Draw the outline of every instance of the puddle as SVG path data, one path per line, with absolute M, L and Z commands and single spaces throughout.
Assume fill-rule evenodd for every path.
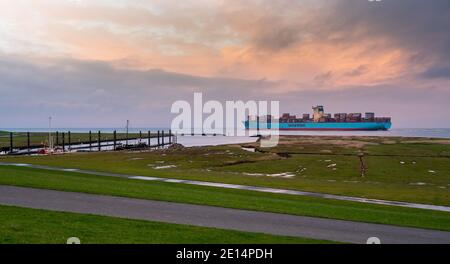
M 78 169 L 61 169 L 64 171 L 73 172 L 78 171 Z
M 178 166 L 174 165 L 168 165 L 164 166 L 157 166 L 153 168 L 155 169 L 164 169 L 175 168 Z
M 243 173 L 244 175 L 251 176 L 263 176 L 266 174 L 258 173 Z
M 161 179 L 159 178 L 152 177 L 140 176 L 132 176 L 134 177 L 128 177 L 131 179 L 148 180 L 146 181 L 159 180 Z
M 14 164 L 14 166 L 20 166 L 21 167 L 30 166 L 30 164 L 18 163 L 19 164 Z
M 266 176 L 271 177 L 278 177 L 287 178 L 291 178 L 295 176 L 296 175 L 289 172 L 284 172 L 286 173 L 269 174 L 266 174 Z
M 241 148 L 241 149 L 248 152 L 256 152 L 256 148 L 244 147 Z
M 290 172 L 286 172 L 282 173 L 269 174 L 257 173 L 242 173 L 243 175 L 250 176 L 259 176 L 274 177 L 287 178 L 291 178 L 295 176 L 297 176 L 296 175 Z
M 427 183 L 419 182 L 415 182 L 417 183 L 410 183 L 410 185 L 423 186 L 427 185 Z
M 136 157 L 137 158 L 129 158 L 128 161 L 138 160 L 142 160 L 144 158 L 140 158 Z

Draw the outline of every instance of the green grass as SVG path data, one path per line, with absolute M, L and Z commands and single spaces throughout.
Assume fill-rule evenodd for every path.
M 94 243 L 99 244 L 125 244 L 134 243 L 145 244 L 214 243 L 218 244 L 225 243 L 272 243 L 276 244 L 295 243 L 332 243 L 319 240 L 262 234 L 191 226 L 147 221 L 133 220 L 101 216 L 58 212 L 6 206 L 0 206 L 0 244 L 65 244 L 69 237 L 79 237 L 82 244 Z
M 434 157 L 450 157 L 450 144 L 436 144 L 431 142 L 427 143 L 409 143 L 389 144 L 375 145 L 366 147 L 367 153 L 374 155 L 383 155 L 390 156 L 394 155 L 405 156 L 417 156 L 421 157 L 425 156 Z
M 264 149 L 264 151 L 273 153 L 288 152 L 286 153 L 309 154 L 313 153 L 318 154 L 331 153 L 336 155 L 349 155 L 364 152 L 369 155 L 404 156 L 421 156 L 450 157 L 450 141 L 446 139 L 395 137 L 346 136 L 341 137 L 333 136 L 281 136 L 281 144 L 273 148 Z M 257 146 L 257 144 L 253 143 L 251 145 Z
M 87 169 L 106 172 L 197 180 L 300 190 L 390 200 L 442 205 L 450 205 L 450 161 L 448 157 L 436 156 L 425 157 L 379 156 L 366 155 L 364 159 L 368 170 L 364 178 L 360 175 L 360 160 L 356 155 L 326 154 L 293 154 L 286 158 L 281 157 L 274 153 L 252 153 L 241 150 L 238 146 L 221 146 L 217 147 L 190 148 L 174 151 L 138 153 L 123 152 L 77 153 L 66 155 L 15 157 L 3 157 L 0 161 L 28 163 L 61 167 Z M 416 146 L 416 152 L 420 152 L 421 147 L 425 153 L 444 150 L 448 145 L 435 144 L 432 149 L 426 144 Z M 273 174 L 289 172 L 295 176 L 291 178 L 274 177 L 266 174 Z M 387 144 L 374 146 L 383 146 L 391 149 L 397 147 L 403 149 L 403 143 L 394 145 Z M 162 165 L 177 165 L 174 169 L 155 169 Z M 373 151 L 366 145 L 362 151 Z M 358 152 L 354 148 L 350 148 L 352 152 Z M 327 167 L 335 163 L 336 167 Z M 256 172 L 264 175 L 255 176 Z
M 99 176 L 70 172 L 61 172 L 10 166 L 0 166 L 0 184 L 78 192 L 90 193 L 176 202 L 197 204 L 289 214 L 358 221 L 403 226 L 417 227 L 450 231 L 450 213 L 444 212 L 360 203 L 308 197 L 237 190 L 159 182 L 152 182 L 113 177 Z

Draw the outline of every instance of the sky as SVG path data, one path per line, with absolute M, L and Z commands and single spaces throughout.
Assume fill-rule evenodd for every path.
M 193 101 L 193 92 L 202 92 L 205 100 L 279 100 L 282 112 L 297 114 L 310 113 L 313 105 L 325 105 L 325 112 L 375 112 L 379 116 L 392 116 L 394 128 L 450 127 L 450 0 L 383 0 L 379 2 L 364 0 L 183 0 L 88 0 L 0 0 L 0 127 L 47 127 L 48 116 L 53 116 L 54 127 L 123 127 L 128 118 L 135 127 L 167 127 L 176 115 L 170 113 L 171 104 L 178 100 Z

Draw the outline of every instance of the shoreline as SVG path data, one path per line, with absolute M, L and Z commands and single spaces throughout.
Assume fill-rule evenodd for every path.
M 387 131 L 279 131 L 280 136 L 319 136 L 350 137 L 354 136 L 361 137 L 392 137 L 415 138 L 446 139 L 450 139 L 450 128 L 394 128 Z M 94 132 L 101 131 L 101 133 L 112 133 L 115 129 L 119 133 L 124 133 L 126 128 L 52 128 L 51 132 L 61 131 L 60 132 L 70 131 L 73 133 L 88 133 L 90 130 Z M 21 133 L 25 132 L 42 133 L 49 133 L 49 128 L 0 128 L 0 132 L 12 132 Z M 168 130 L 171 128 L 141 128 L 138 127 L 134 128 L 130 128 L 128 133 L 139 133 L 139 131 L 145 132 L 150 131 L 154 132 L 158 130 Z M 233 137 L 231 136 L 224 135 L 227 137 Z

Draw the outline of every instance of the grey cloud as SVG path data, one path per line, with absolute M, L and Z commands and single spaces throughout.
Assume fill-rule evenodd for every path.
M 121 120 L 132 119 L 143 126 L 167 125 L 167 120 L 171 117 L 170 110 L 171 105 L 174 101 L 182 99 L 191 101 L 194 91 L 203 92 L 205 99 L 228 100 L 233 100 L 250 97 L 257 90 L 263 93 L 278 85 L 279 83 L 265 80 L 251 80 L 194 76 L 190 75 L 175 73 L 157 69 L 146 71 L 139 71 L 113 68 L 106 63 L 64 59 L 48 64 L 33 64 L 18 58 L 0 57 L 0 111 L 11 115 L 0 115 L 0 127 L 10 126 L 36 126 L 50 115 L 55 116 L 55 122 L 60 121 L 60 126 L 106 126 L 117 123 Z M 26 116 L 27 122 L 23 122 L 17 116 Z
M 323 83 L 329 80 L 333 77 L 333 72 L 331 71 L 327 71 L 329 72 L 326 72 L 322 74 L 320 74 L 314 77 L 314 81 L 321 83 Z
M 414 54 L 411 60 L 424 59 L 430 60 L 447 61 L 450 57 L 450 0 L 440 0 L 427 1 L 419 0 L 385 0 L 378 2 L 373 2 L 361 0 L 328 0 L 320 3 L 319 7 L 312 8 L 308 1 L 304 2 L 294 1 L 270 1 L 270 4 L 265 1 L 251 2 L 254 6 L 246 8 L 255 12 L 248 12 L 248 16 L 254 16 L 255 23 L 247 26 L 253 30 L 252 41 L 256 48 L 278 51 L 309 40 L 326 41 L 337 44 L 341 43 L 351 45 L 363 40 L 379 38 L 388 41 L 389 44 L 402 49 L 409 49 Z M 377 48 L 374 42 L 373 49 Z
M 369 71 L 369 67 L 366 65 L 361 65 L 356 68 L 346 73 L 347 76 L 355 77 L 360 76 L 368 72 Z
M 448 34 L 450 27 L 450 1 L 444 0 L 423 1 L 421 0 L 398 0 L 375 2 L 352 0 L 335 0 L 326 6 L 334 11 L 324 21 L 323 30 L 324 35 L 329 35 L 334 32 L 341 32 L 342 39 L 340 40 L 347 42 L 369 37 L 375 37 L 386 38 L 400 48 L 408 48 L 420 54 L 431 56 L 436 59 L 444 55 L 447 60 L 450 56 L 450 34 Z
M 276 51 L 284 49 L 289 47 L 294 44 L 298 42 L 299 38 L 299 34 L 298 30 L 295 25 L 277 25 L 271 24 L 270 26 L 266 27 L 254 37 L 254 41 L 257 46 L 264 49 Z
M 432 79 L 435 78 L 445 78 L 450 79 L 450 67 L 433 67 L 422 73 L 422 75 L 423 77 Z
M 443 126 L 450 123 L 448 112 L 448 101 L 450 101 L 450 92 L 447 88 L 431 87 L 424 89 L 397 86 L 359 87 L 345 87 L 341 90 L 316 90 L 312 87 L 308 88 L 303 86 L 294 92 L 273 93 L 272 91 L 284 83 L 265 80 L 249 80 L 193 76 L 159 70 L 141 71 L 116 69 L 103 62 L 92 62 L 72 60 L 62 60 L 49 65 L 37 65 L 15 58 L 0 58 L 0 119 L 0 127 L 45 127 L 48 115 L 54 117 L 55 126 L 64 127 L 122 127 L 124 120 L 131 119 L 133 126 L 168 126 L 173 116 L 170 112 L 171 104 L 176 100 L 186 100 L 192 103 L 194 91 L 201 91 L 204 95 L 204 100 L 280 100 L 281 110 L 294 113 L 311 112 L 310 107 L 315 104 L 324 104 L 328 112 L 373 111 L 381 115 L 393 116 L 396 127 Z

